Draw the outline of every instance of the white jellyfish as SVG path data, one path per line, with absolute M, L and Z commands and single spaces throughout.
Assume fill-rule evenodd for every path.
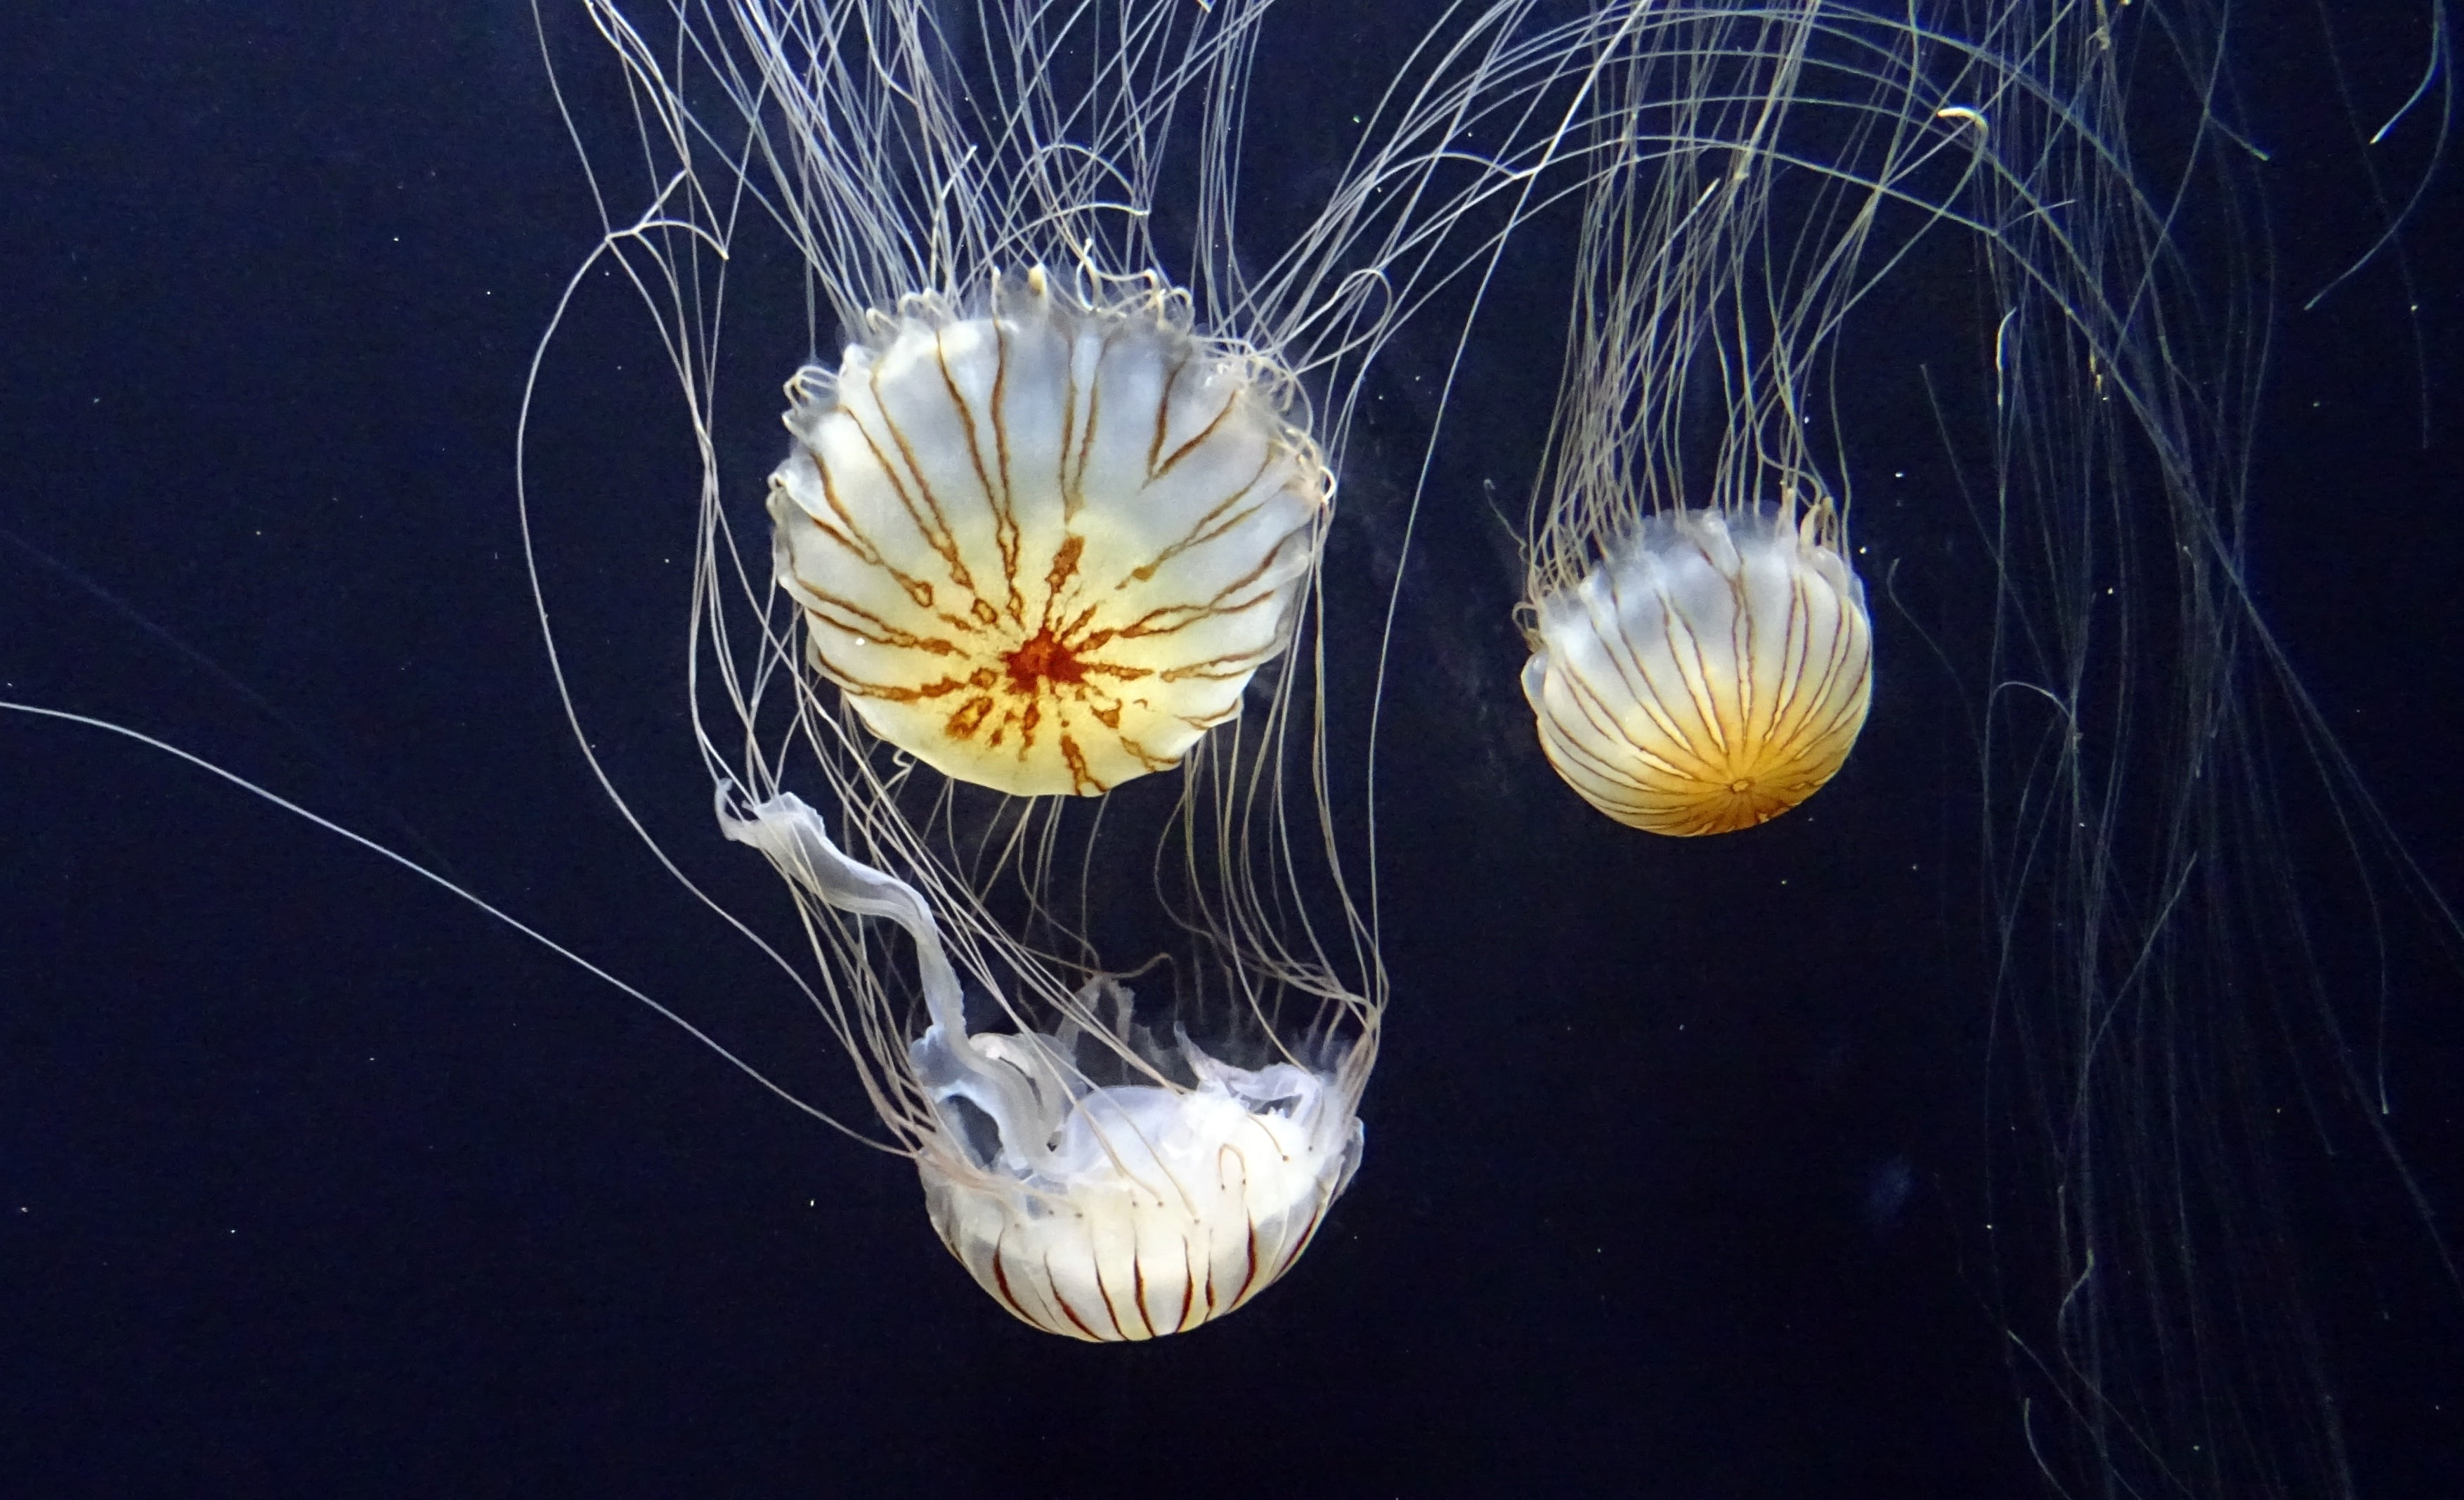
M 1175 766 L 1207 730 L 1238 714 L 1246 683 L 1288 640 L 1333 482 L 1315 443 L 1279 410 L 1279 375 L 1193 333 L 1187 300 L 1153 285 L 1090 306 L 1059 292 L 1041 265 L 1017 277 L 997 275 L 972 317 L 937 295 L 909 295 L 834 371 L 806 368 L 791 387 L 796 450 L 771 479 L 780 583 L 803 608 L 806 658 L 877 734 L 947 775 L 1018 794 L 1099 794 L 1128 779 Z
M 765 853 L 793 891 L 820 969 L 799 980 L 852 1060 L 891 1148 L 914 1158 L 935 1229 L 981 1287 L 1026 1323 L 1082 1340 L 1144 1339 L 1195 1327 L 1243 1304 L 1293 1264 L 1359 1160 L 1358 1101 L 1376 1051 L 1386 991 L 1371 911 L 1352 893 L 1363 822 L 1333 800 L 1359 778 L 1331 765 L 1324 736 L 1354 709 L 1328 692 L 1318 567 L 1347 428 L 1367 364 L 1390 334 L 1530 210 L 1608 16 L 1540 28 L 1518 2 L 1449 15 L 1374 110 L 1312 216 L 1270 259 L 1243 259 L 1241 117 L 1265 4 L 987 7 L 957 27 L 916 0 L 755 0 L 680 7 L 647 33 L 626 7 L 591 0 L 642 128 L 576 127 L 600 192 L 636 173 L 647 211 L 614 213 L 589 276 L 619 266 L 657 315 L 704 460 L 695 584 L 695 711 L 725 836 Z M 784 308 L 845 349 L 788 381 L 789 454 L 770 474 L 766 544 L 738 536 L 717 427 L 721 312 Z
M 1872 704 L 1874 611 L 1847 528 L 1850 494 L 1882 452 L 1936 452 L 1940 492 L 1893 497 L 1966 544 L 1900 560 L 1937 609 L 1896 621 L 1903 650 L 1968 690 L 1976 755 L 1977 863 L 1988 892 L 1974 934 L 1992 1071 L 1981 1237 L 2034 1460 L 2059 1493 L 2351 1494 L 2356 1489 L 2318 1291 L 2278 1124 L 2369 1139 L 2443 1266 L 2453 1264 L 2372 1086 L 2351 1063 L 2352 996 L 2385 981 L 2321 960 L 2319 902 L 2389 920 L 2376 891 L 2410 889 L 2447 941 L 2455 925 L 2407 865 L 2272 637 L 2245 579 L 2249 503 L 2270 303 L 2265 156 L 2236 134 L 2233 7 L 1948 0 L 1911 8 L 1777 0 L 1771 4 L 1644 6 L 1604 89 L 1595 135 L 1615 161 L 1589 201 L 1558 417 L 1526 541 L 1527 694 L 1551 765 L 1586 801 L 1622 822 L 1671 834 L 1746 827 L 1796 805 L 1837 770 Z M 2332 859 L 2304 868 L 2282 824 L 2287 791 L 2333 809 Z M 1850 426 L 1881 387 L 1907 392 L 1900 434 Z M 2436 65 L 2410 99 L 2390 97 L 2398 121 L 2438 94 Z M 1939 785 L 1892 817 L 1938 817 Z M 1876 316 L 1879 287 L 1918 286 Z
M 1681 508 L 1634 519 L 1572 583 L 1535 590 L 1529 611 L 1532 652 L 1521 676 L 1546 755 L 1569 786 L 1606 815 L 1635 827 L 1676 836 L 1750 827 L 1794 806 L 1826 783 L 1845 760 L 1871 703 L 1872 648 L 1863 585 L 1840 549 L 1837 513 L 1825 505 L 1799 510 L 1792 492 L 1777 506 Z
M 1573 791 L 1616 821 L 1661 834 L 1696 835 L 1752 827 L 1803 803 L 1845 762 L 1872 702 L 1873 649 L 1866 592 L 1847 547 L 1845 475 L 1815 430 L 1841 320 L 1915 232 L 1951 204 L 1971 153 L 1953 132 L 1900 118 L 1913 91 L 1887 72 L 1852 12 L 1812 5 L 1647 7 L 1603 80 L 1593 128 L 1597 155 L 1582 223 L 1568 351 L 1549 452 L 1529 526 L 1523 623 L 1532 651 L 1521 681 L 1549 761 Z

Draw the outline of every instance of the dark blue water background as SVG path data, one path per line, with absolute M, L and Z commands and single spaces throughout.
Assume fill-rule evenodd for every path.
M 1223 1326 L 1151 1348 L 1073 1348 L 1002 1317 L 932 1238 L 907 1164 L 858 1149 L 779 1105 L 656 1018 L 427 885 L 149 751 L 71 728 L 0 720 L 0 1484 L 11 1494 L 1266 1494 L 2019 1495 L 2034 1482 L 1987 1301 L 1975 1172 L 1985 1135 L 1972 760 L 1959 683 L 1928 677 L 1914 627 L 1984 566 L 1905 371 L 1874 381 L 1859 526 L 1916 613 L 1878 612 L 1885 672 L 1865 744 L 1807 809 L 1748 836 L 1674 847 L 1598 821 L 1547 773 L 1514 691 L 1513 560 L 1489 500 L 1519 514 L 1562 333 L 1564 248 L 1542 235 L 1509 258 L 1405 602 L 1383 889 L 1397 992 L 1360 1178 L 1295 1274 Z M 694 1017 L 798 1086 L 848 1104 L 842 1070 L 783 983 L 661 872 L 589 782 L 555 701 L 521 565 L 513 497 L 514 418 L 535 341 L 596 228 L 525 6 L 21 5 L 0 55 L 0 518 L 66 570 L 0 544 L 0 675 L 8 695 L 99 714 L 169 737 L 434 864 Z M 2456 890 L 2457 364 L 2453 188 L 2415 225 L 2411 289 L 2385 264 L 2282 327 L 2260 450 L 2257 587 L 2330 714 L 2430 867 Z M 774 877 L 713 833 L 681 692 L 694 456 L 659 353 L 616 288 L 591 287 L 549 364 L 538 450 L 551 585 L 595 736 L 661 834 L 725 900 L 776 915 Z M 2407 1270 L 2328 1307 L 2365 1476 L 2413 1495 L 2456 1438 L 2454 1370 L 2402 1331 L 2453 1312 L 2452 1290 Z M 2351 122 L 2293 47 L 2257 112 L 2288 289 L 2320 284 L 2366 240 Z M 1353 461 L 1337 560 L 1397 545 L 1397 496 L 1443 344 L 1405 339 Z M 2433 1186 L 2455 1187 L 2453 975 L 2413 956 L 2404 971 L 2444 998 L 2396 1015 L 2393 1085 Z M 1409 16 L 1294 4 L 1264 75 L 1300 99 L 1359 92 Z M 732 409 L 765 414 L 808 334 L 749 319 L 732 337 Z M 2399 33 L 2355 63 L 2369 113 L 2402 98 L 2415 55 Z M 781 438 L 760 419 L 736 425 L 727 457 L 748 514 Z M 1322 143 L 1276 105 L 1297 193 Z M 569 16 L 552 28 L 562 56 L 595 62 Z

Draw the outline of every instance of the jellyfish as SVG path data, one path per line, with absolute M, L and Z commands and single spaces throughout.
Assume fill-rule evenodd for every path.
M 1029 1326 L 1085 1341 L 1141 1340 L 1195 1328 L 1244 1305 L 1298 1259 L 1360 1161 L 1360 1100 L 1387 1004 L 1373 905 L 1358 887 L 1361 778 L 1333 761 L 1327 736 L 1367 710 L 1329 687 L 1328 591 L 1323 558 L 1350 416 L 1383 342 L 1484 261 L 1534 203 L 1608 16 L 1538 26 L 1521 2 L 1450 13 L 1418 49 L 1285 249 L 1252 263 L 1241 122 L 1265 4 L 987 7 L 957 19 L 915 0 L 753 0 L 676 8 L 649 32 L 628 6 L 587 4 L 636 114 L 605 133 L 576 110 L 576 133 L 602 201 L 637 177 L 641 212 L 616 211 L 577 286 L 611 274 L 638 290 L 660 328 L 703 464 L 693 599 L 695 726 L 724 838 L 763 854 L 784 879 L 816 967 L 782 962 L 853 1064 L 881 1145 L 913 1159 L 935 1231 L 984 1291 Z M 787 455 L 768 474 L 765 530 L 737 517 L 719 327 L 781 318 L 821 349 L 786 380 Z
M 1845 474 L 1825 460 L 1813 423 L 1840 325 L 1878 274 L 1936 215 L 1913 209 L 1926 192 L 1947 212 L 1965 152 L 1948 132 L 1911 134 L 1888 120 L 1899 100 L 1826 89 L 1832 75 L 1873 58 L 1827 54 L 1817 41 L 1848 34 L 1851 19 L 1817 6 L 1667 7 L 1647 17 L 1604 77 L 1594 123 L 1601 164 L 1588 180 L 1561 390 L 1528 528 L 1522 620 L 1530 653 L 1520 680 L 1548 761 L 1581 799 L 1622 825 L 1684 837 L 1751 828 L 1802 804 L 1839 771 L 1871 706 L 1874 663 L 1866 591 L 1848 549 Z M 1822 162 L 1821 171 L 1789 169 L 1799 157 Z
M 2375 1231 L 2343 1240 L 2303 1217 L 2303 1173 L 2377 1171 L 2431 1276 L 2454 1288 L 2453 1256 L 2356 1043 L 2388 980 L 2365 953 L 2402 923 L 2379 893 L 2411 892 L 2431 938 L 2452 943 L 2455 922 L 2409 864 L 2272 631 L 2249 578 L 2279 190 L 2249 121 L 2285 118 L 2241 89 L 2234 7 L 1964 1 L 1911 7 L 1775 2 L 1646 8 L 1604 76 L 1593 135 L 1611 159 L 1585 205 L 1563 386 L 1524 542 L 1525 691 L 1550 765 L 1585 802 L 1621 823 L 1670 835 L 1749 828 L 1799 805 L 1838 772 L 1872 711 L 1877 635 L 1914 674 L 1947 676 L 1965 698 L 1978 874 L 1974 1002 L 1989 1071 L 1985 1187 L 1958 1231 L 1984 1246 L 2030 1455 L 2055 1493 L 2355 1494 L 2347 1411 L 2361 1333 L 2331 1315 L 2339 1266 L 2385 1247 Z M 1881 609 L 1851 495 L 1889 483 L 1901 535 L 1925 515 L 1944 545 L 1899 550 L 1892 611 Z M 2435 145 L 2444 34 L 2432 26 L 2427 76 L 2388 95 L 2386 138 Z M 2347 253 L 2365 263 L 2398 253 L 2412 188 L 2394 185 Z M 1875 459 L 1931 448 L 1934 493 L 1915 493 Z M 1894 818 L 1937 817 L 1944 789 L 1921 784 Z M 1881 390 L 1905 392 L 1892 430 L 1870 428 Z M 2321 936 L 2346 911 L 2373 936 L 2356 946 Z M 2328 808 L 2315 837 L 2291 831 L 2288 806 Z
M 1287 642 L 1333 480 L 1313 439 L 1285 418 L 1273 394 L 1290 376 L 1194 333 L 1185 301 L 1157 285 L 1083 300 L 1060 291 L 1040 264 L 1017 278 L 996 277 L 973 317 L 936 296 L 909 294 L 893 318 L 876 318 L 838 370 L 802 369 L 791 387 L 795 450 L 770 481 L 780 584 L 799 604 L 809 668 L 838 690 L 874 734 L 946 775 L 1019 795 L 1098 795 L 1129 779 L 1176 766 L 1202 735 L 1238 713 L 1246 683 Z

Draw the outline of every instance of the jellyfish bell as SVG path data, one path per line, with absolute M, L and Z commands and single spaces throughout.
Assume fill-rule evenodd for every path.
M 935 1232 L 984 1290 L 1031 1327 L 1089 1341 L 1139 1340 L 1187 1331 L 1244 1305 L 1297 1262 L 1357 1165 L 1364 1130 L 1330 1077 L 1289 1063 L 1252 1071 L 1217 1061 L 1184 1040 L 1184 1060 L 1196 1082 L 1179 1086 L 1122 1085 L 1091 1089 L 1051 1113 L 1053 1148 L 1040 1162 L 927 1151 L 916 1159 Z M 953 1071 L 936 1029 L 916 1043 L 921 1075 Z M 1058 1047 L 1067 1039 L 1038 1037 L 1036 1047 Z
M 1646 517 L 1572 586 L 1545 591 L 1530 606 L 1532 652 L 1520 678 L 1546 755 L 1561 779 L 1591 805 L 1628 827 L 1671 835 L 1717 833 L 1753 827 L 1795 806 L 1831 779 L 1852 748 L 1871 703 L 1872 646 L 1863 585 L 1832 539 L 1837 529 L 1829 508 L 1781 505 L 1736 513 L 1687 508 Z
M 1019 795 L 1098 795 L 1124 781 L 1177 765 L 1204 732 L 1239 713 L 1246 682 L 1289 638 L 1333 482 L 1316 444 L 1282 409 L 1289 378 L 1254 356 L 1193 333 L 1188 295 L 1142 276 L 1116 297 L 1073 298 L 1038 265 L 1016 276 L 996 271 L 972 312 L 935 295 L 910 296 L 869 326 L 835 372 L 806 367 L 789 385 L 795 451 L 770 479 L 779 582 L 802 607 L 808 665 L 841 691 L 870 730 L 946 775 Z

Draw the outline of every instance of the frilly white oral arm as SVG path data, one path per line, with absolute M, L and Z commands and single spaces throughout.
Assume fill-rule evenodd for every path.
M 993 1118 L 1004 1148 L 1032 1164 L 1041 1164 L 1066 1101 L 1066 1090 L 1054 1089 L 1057 1105 L 1013 1059 L 990 1057 L 966 1031 L 960 984 L 929 907 L 914 887 L 852 858 L 832 842 L 818 812 L 790 791 L 737 811 L 738 787 L 723 783 L 716 791 L 716 813 L 724 836 L 762 851 L 787 878 L 832 908 L 851 915 L 887 919 L 902 927 L 913 940 L 931 1026 L 921 1044 L 929 1051 L 936 1049 L 967 1076 L 962 1080 L 932 1080 L 969 1099 Z

